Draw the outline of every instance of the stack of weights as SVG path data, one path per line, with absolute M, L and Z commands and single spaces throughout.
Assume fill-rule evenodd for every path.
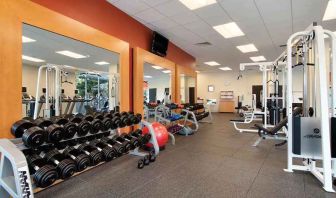
M 26 157 L 30 172 L 33 176 L 34 184 L 38 187 L 44 188 L 49 186 L 55 182 L 58 178 L 58 174 L 56 170 L 56 167 L 50 164 L 43 158 L 36 154 L 32 154 L 27 156 Z
M 168 133 L 169 132 L 173 134 L 177 133 L 183 129 L 183 127 L 177 124 L 175 125 L 171 125 L 173 126 L 168 127 L 167 131 L 168 129 Z

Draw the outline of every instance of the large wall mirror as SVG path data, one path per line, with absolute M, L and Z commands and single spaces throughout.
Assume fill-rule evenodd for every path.
M 178 93 L 177 99 L 177 103 L 186 104 L 194 104 L 197 100 L 197 74 L 193 68 L 185 66 L 177 65 L 176 67 L 177 69 L 177 73 L 176 71 L 178 78 L 176 79 L 177 81 L 177 95 Z
M 91 113 L 97 111 L 105 111 L 111 109 L 120 104 L 119 81 L 119 54 L 102 48 L 48 31 L 29 25 L 23 23 L 22 50 L 22 117 L 34 117 L 34 113 L 37 109 L 37 117 L 49 117 L 57 115 L 57 109 L 59 109 L 59 115 L 82 114 Z M 56 103 L 56 89 L 58 89 L 61 97 L 58 106 Z M 39 70 L 41 70 L 39 83 L 38 78 Z M 59 72 L 53 68 L 58 67 Z M 39 103 L 34 103 L 36 98 Z M 59 73 L 59 79 L 56 78 Z
M 157 65 L 154 65 L 150 63 L 145 63 L 144 66 L 144 101 L 147 105 L 149 103 L 162 104 L 167 103 L 171 103 L 171 92 L 172 94 L 171 85 L 171 70 L 167 69 L 165 69 L 161 66 Z
M 134 110 L 136 113 L 140 113 L 144 114 L 145 118 L 149 118 L 148 110 L 150 110 L 150 114 L 153 114 L 154 109 L 157 105 L 170 103 L 175 101 L 175 64 L 167 59 L 160 57 L 142 49 L 136 48 L 134 55 L 134 81 L 133 85 L 134 89 L 134 99 L 133 97 L 134 105 Z
M 68 81 L 74 84 L 63 83 L 64 94 L 73 98 L 74 94 L 73 88 L 77 86 L 77 77 L 79 72 L 91 72 L 90 68 L 86 67 L 86 63 L 78 62 L 86 59 L 74 59 L 54 52 L 68 50 L 64 47 L 70 47 L 69 51 L 76 52 L 82 55 L 98 58 L 97 62 L 106 57 L 95 57 L 95 54 L 105 54 L 97 52 L 107 50 L 108 56 L 117 58 L 118 66 L 118 73 L 120 77 L 119 84 L 119 97 L 119 101 L 109 102 L 109 105 L 115 103 L 120 103 L 121 112 L 130 110 L 131 100 L 130 102 L 129 49 L 128 43 L 73 19 L 51 10 L 44 7 L 31 1 L 21 0 L 0 2 L 1 28 L 7 31 L 0 32 L 1 36 L 0 54 L 3 58 L 1 63 L 6 66 L 1 68 L 0 73 L 5 78 L 2 78 L 2 84 L 7 85 L 0 88 L 0 95 L 5 96 L 0 98 L 0 107 L 1 111 L 0 116 L 1 123 L 0 128 L 0 137 L 5 138 L 12 138 L 13 136 L 10 131 L 12 124 L 22 118 L 26 112 L 31 113 L 29 110 L 25 111 L 25 105 L 22 105 L 22 91 L 33 96 L 36 88 L 36 76 L 26 78 L 26 75 L 33 74 L 36 67 L 49 63 L 61 65 L 67 65 L 78 69 L 62 69 L 66 72 L 62 77 L 62 81 Z M 57 34 L 48 39 L 44 38 L 40 41 L 41 38 L 33 38 L 39 34 L 34 32 L 29 36 L 23 24 L 28 24 Z M 113 71 L 106 68 L 106 66 L 94 64 L 96 61 L 87 66 L 95 67 L 94 72 L 102 76 L 102 85 L 107 72 Z M 62 41 L 58 39 L 60 35 L 70 38 L 73 41 L 83 42 L 82 45 L 62 46 Z M 50 57 L 43 46 L 56 47 Z M 38 54 L 34 54 L 29 48 L 34 46 L 39 46 L 37 50 Z M 113 58 L 104 60 L 111 63 L 115 63 Z M 27 37 L 22 44 L 22 37 L 25 33 Z M 23 60 L 21 55 L 26 55 L 25 58 L 30 60 Z M 84 44 L 91 46 L 89 51 Z M 51 59 L 57 55 L 58 59 Z M 41 78 L 41 86 L 43 83 L 43 78 Z M 110 82 L 111 81 L 110 74 L 108 74 Z M 93 50 L 92 45 L 97 47 Z M 108 86 L 112 86 L 112 81 Z M 118 57 L 114 56 L 118 53 Z M 32 59 L 28 57 L 37 58 Z

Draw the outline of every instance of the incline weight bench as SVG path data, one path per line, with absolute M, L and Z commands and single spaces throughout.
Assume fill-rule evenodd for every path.
M 260 142 L 260 141 L 264 139 L 283 140 L 281 143 L 277 144 L 274 145 L 277 146 L 281 146 L 287 143 L 287 136 L 286 132 L 284 133 L 279 133 L 281 132 L 285 132 L 281 130 L 283 127 L 287 127 L 288 119 L 288 117 L 283 118 L 278 124 L 271 128 L 267 128 L 262 125 L 263 124 L 255 124 L 255 126 L 258 130 L 258 135 L 260 136 L 257 140 L 253 145 L 253 146 L 257 146 Z M 302 111 L 302 109 L 300 108 L 296 108 L 293 112 L 293 116 L 295 116 L 299 115 Z

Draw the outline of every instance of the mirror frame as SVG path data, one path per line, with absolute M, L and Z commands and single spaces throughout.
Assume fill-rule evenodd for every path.
M 194 100 L 195 104 L 197 100 L 197 74 L 195 70 L 191 67 L 190 66 L 186 66 L 176 65 L 176 76 L 178 77 L 182 74 L 186 75 L 187 77 L 191 77 L 195 79 L 195 102 Z M 181 102 L 181 97 L 180 99 L 181 91 L 181 78 L 176 78 L 176 88 L 177 86 L 176 93 L 176 101 L 179 105 Z
M 171 87 L 170 85 L 171 93 L 171 101 L 174 102 L 176 101 L 176 91 L 175 86 L 176 82 L 175 78 L 176 74 L 176 68 L 175 63 L 169 60 L 154 54 L 141 48 L 138 47 L 134 49 L 133 60 L 134 65 L 133 72 L 133 106 L 134 112 L 144 114 L 143 107 L 144 100 L 143 95 L 144 67 L 144 63 L 146 62 L 154 65 L 158 65 L 166 69 L 171 70 Z
M 21 119 L 22 99 L 21 93 L 22 81 L 22 60 L 21 56 L 22 52 L 22 24 L 24 23 L 87 43 L 119 54 L 120 82 L 120 92 L 121 110 L 126 111 L 130 110 L 130 102 L 129 47 L 129 43 L 126 42 L 73 19 L 51 10 L 31 1 L 23 0 L 2 0 L 0 3 L 0 23 L 2 31 L 0 31 L 0 61 L 2 66 L 0 71 L 0 75 L 6 77 L 0 78 L 0 109 L 0 132 L 0 138 L 11 138 L 13 137 L 10 131 L 11 125 L 16 121 Z

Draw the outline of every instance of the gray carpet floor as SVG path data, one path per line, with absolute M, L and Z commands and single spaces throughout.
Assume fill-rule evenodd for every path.
M 100 166 L 36 194 L 36 198 L 53 197 L 73 198 L 82 197 L 120 197 L 124 198 L 135 197 L 151 197 L 155 198 L 166 197 L 265 197 L 271 198 L 278 197 L 336 197 L 336 194 L 324 192 L 319 181 L 310 174 L 301 172 L 287 173 L 282 170 L 286 167 L 286 145 L 281 147 L 274 147 L 274 141 L 262 141 L 258 147 L 251 146 L 257 138 L 257 134 L 245 133 L 237 133 L 229 121 L 235 115 L 231 114 L 214 114 L 213 124 L 202 124 L 197 134 L 188 137 L 176 136 L 176 146 L 167 145 L 166 151 L 162 151 L 155 162 L 141 170 L 137 169 L 137 158 L 132 156 L 125 156 Z

